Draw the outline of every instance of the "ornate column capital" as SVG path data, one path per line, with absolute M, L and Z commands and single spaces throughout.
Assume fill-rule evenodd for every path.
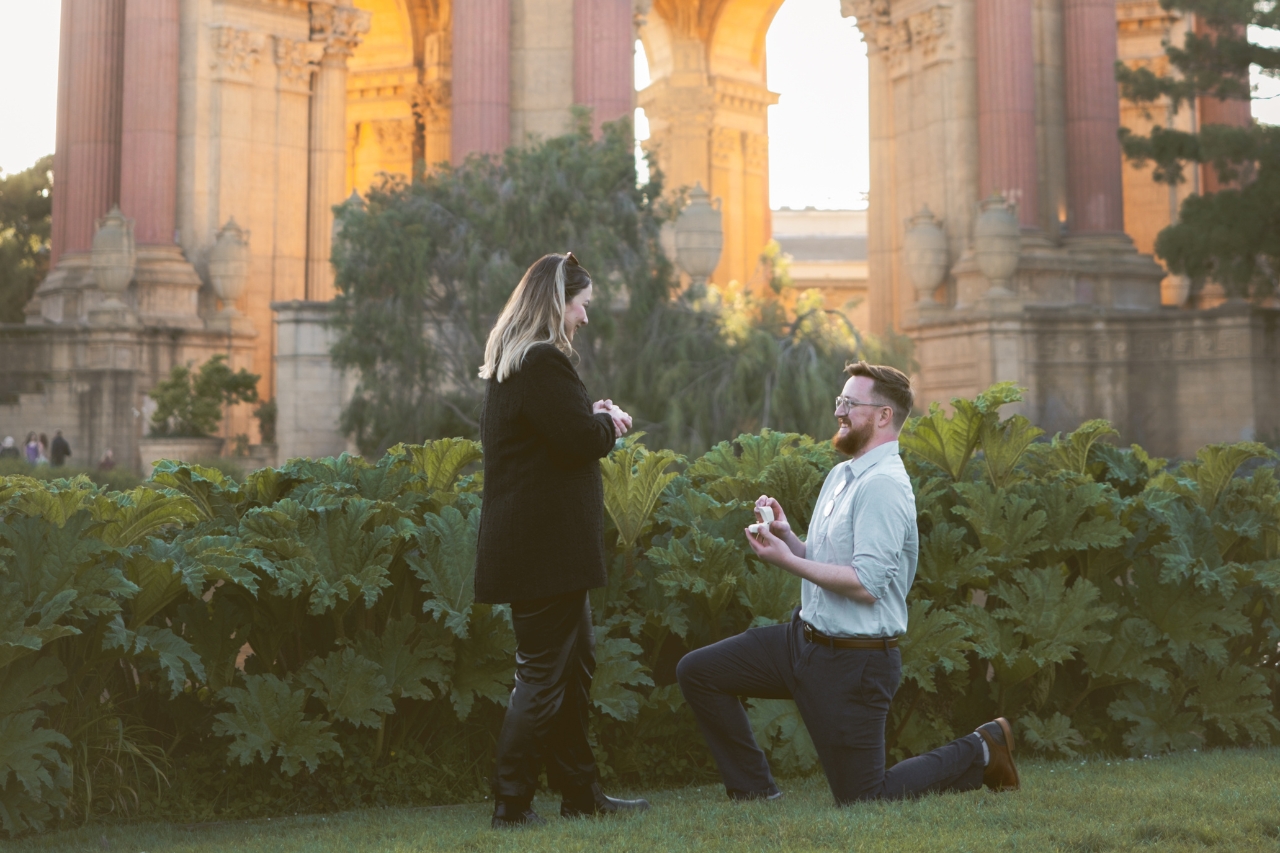
M 841 0 L 841 12 L 843 17 L 853 17 L 868 46 L 868 53 L 873 54 L 890 49 L 893 39 L 890 0 Z
M 217 25 L 211 27 L 211 37 L 213 53 L 210 63 L 215 79 L 245 83 L 252 83 L 253 74 L 265 48 L 266 37 L 261 33 L 229 26 Z
M 371 13 L 359 9 L 314 2 L 311 6 L 311 40 L 322 45 L 324 50 L 324 59 L 337 59 L 343 61 L 350 56 L 361 41 L 361 36 L 370 31 Z
M 912 45 L 920 51 L 920 57 L 925 66 L 951 58 L 954 44 L 951 32 L 952 9 L 949 4 L 938 4 L 924 11 L 913 14 L 907 19 Z
M 324 45 L 317 42 L 299 41 L 276 36 L 275 43 L 275 59 L 279 73 L 278 86 L 280 90 L 309 95 L 311 91 L 312 74 L 317 69 L 324 52 Z

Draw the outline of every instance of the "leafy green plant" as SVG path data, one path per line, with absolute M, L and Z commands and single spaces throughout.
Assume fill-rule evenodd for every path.
M 223 354 L 213 356 L 194 372 L 190 365 L 175 365 L 166 379 L 157 384 L 150 394 L 157 407 L 151 418 L 151 436 L 200 437 L 212 435 L 222 418 L 225 406 L 239 402 L 252 403 L 258 400 L 256 386 L 260 377 L 243 369 L 232 373 Z
M 381 458 L 296 459 L 234 479 L 213 468 L 162 461 L 148 486 L 112 492 L 83 477 L 48 482 L 17 474 L 0 478 L 0 824 L 9 835 L 109 815 L 247 815 L 478 798 L 486 788 L 495 737 L 511 690 L 515 642 L 507 607 L 475 603 L 472 587 L 475 539 L 482 511 L 481 447 L 467 439 L 442 439 L 419 446 L 395 445 Z M 1280 734 L 1277 707 L 1280 568 L 1280 490 L 1273 451 L 1253 443 L 1210 446 L 1177 467 L 1108 442 L 1110 427 L 1090 421 L 1071 434 L 1044 437 L 1020 417 L 1000 417 L 1018 389 L 1000 386 L 909 422 L 901 444 L 916 496 L 922 550 L 902 650 L 904 676 L 886 728 L 892 758 L 918 754 L 1001 713 L 1016 721 L 1023 744 L 1043 755 L 1152 754 L 1174 749 L 1273 743 Z M 800 594 L 795 577 L 757 562 L 742 536 L 756 495 L 778 495 L 798 531 L 806 529 L 818 487 L 837 458 L 828 441 L 765 430 L 720 443 L 696 459 L 645 447 L 636 435 L 603 461 L 609 584 L 591 594 L 598 654 L 590 723 L 606 779 L 658 786 L 714 778 L 712 761 L 674 680 L 683 653 L 747 628 L 788 620 Z M 816 772 L 816 754 L 792 702 L 768 699 L 750 704 L 751 723 L 779 773 Z

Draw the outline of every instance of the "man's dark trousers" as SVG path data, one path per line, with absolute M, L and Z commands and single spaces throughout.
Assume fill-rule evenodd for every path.
M 973 732 L 931 752 L 899 763 L 885 773 L 885 730 L 889 707 L 902 675 L 899 649 L 838 649 L 804 640 L 798 608 L 790 623 L 757 628 L 687 654 L 677 668 L 681 690 L 696 717 L 731 796 L 753 796 L 769 792 L 775 784 L 765 757 L 756 743 L 746 713 L 738 697 L 794 699 L 815 746 L 834 797 L 839 804 L 872 799 L 899 799 L 931 792 L 973 790 L 982 787 L 984 766 L 980 736 Z
M 494 787 L 496 796 L 526 802 L 533 797 L 544 761 L 553 788 L 587 788 L 597 779 L 597 769 L 588 739 L 590 686 L 595 667 L 594 636 L 586 590 L 564 595 L 512 604 L 513 626 L 517 641 L 516 682 L 498 740 Z

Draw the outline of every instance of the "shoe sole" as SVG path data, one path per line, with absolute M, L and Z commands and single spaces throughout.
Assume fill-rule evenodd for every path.
M 1020 790 L 1020 777 L 1015 763 L 1013 759 L 1015 748 L 1015 741 L 1012 729 L 1007 719 L 1003 717 L 998 717 L 995 721 L 1000 727 L 1005 738 L 1010 757 L 1010 765 L 1013 772 L 1014 780 L 1014 784 L 1012 788 L 1007 788 L 1003 790 Z

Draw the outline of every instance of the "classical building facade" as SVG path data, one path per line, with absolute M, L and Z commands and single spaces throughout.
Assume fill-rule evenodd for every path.
M 597 125 L 644 107 L 652 129 L 648 142 L 673 189 L 700 183 L 723 205 L 724 251 L 713 281 L 750 280 L 774 230 L 768 195 L 768 141 L 765 37 L 780 0 L 62 0 L 52 271 L 27 309 L 27 324 L 0 328 L 0 432 L 63 428 L 84 459 L 110 448 L 136 465 L 150 388 L 176 364 L 203 361 L 217 352 L 262 376 L 260 394 L 278 401 L 281 456 L 341 451 L 335 416 L 349 384 L 329 367 L 323 316 L 333 294 L 332 207 L 387 175 L 402 175 L 567 130 L 575 105 L 588 106 Z M 1270 312 L 1250 306 L 1171 308 L 1186 298 L 1146 253 L 1187 189 L 1172 194 L 1122 162 L 1115 134 L 1122 120 L 1139 129 L 1152 119 L 1118 101 L 1114 61 L 1160 63 L 1160 41 L 1197 25 L 1139 0 L 834 0 L 857 23 L 869 49 L 872 181 L 860 277 L 840 286 L 856 290 L 859 317 L 871 331 L 904 330 L 917 340 L 918 383 L 925 401 L 975 393 L 997 378 L 1019 381 L 1032 391 L 1024 409 L 1047 426 L 1066 429 L 1085 417 L 1112 416 L 1127 436 L 1160 443 L 1156 452 L 1185 453 L 1206 436 L 1264 434 L 1279 422 L 1273 405 L 1255 396 L 1223 425 L 1156 434 L 1142 425 L 1207 399 L 1232 376 L 1257 389 L 1273 381 L 1277 356 Z M 248 406 L 229 412 L 222 434 L 260 440 Z M 637 38 L 644 42 L 652 83 L 635 93 L 632 62 Z M 1195 122 L 1248 120 L 1226 104 L 1198 104 Z M 818 277 L 855 258 L 814 258 L 796 262 Z M 1154 406 L 1144 398 L 1162 381 L 1183 389 Z M 114 221 L 116 206 L 132 233 L 122 244 Z

